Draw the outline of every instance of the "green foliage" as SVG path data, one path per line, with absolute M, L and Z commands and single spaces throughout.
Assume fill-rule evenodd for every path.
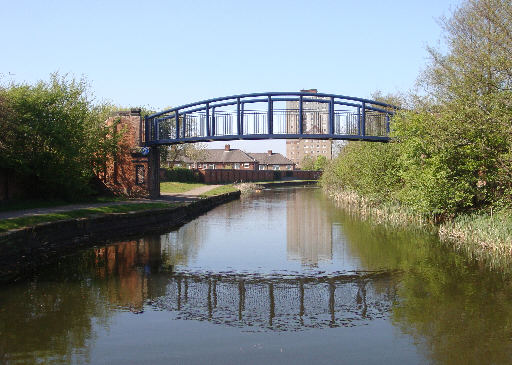
M 318 156 L 314 163 L 314 170 L 321 171 L 323 171 L 328 164 L 329 163 L 328 159 L 324 156 Z
M 162 170 L 164 170 L 164 176 L 162 181 L 183 182 L 202 182 L 202 175 L 196 171 L 191 169 L 183 168 L 174 168 L 170 169 L 166 168 Z
M 108 115 L 109 109 L 104 105 L 94 105 L 88 93 L 87 86 L 84 80 L 69 79 L 53 74 L 48 82 L 40 81 L 34 85 L 14 84 L 0 90 L 0 159 L 0 168 L 8 168 L 16 170 L 20 174 L 30 178 L 32 182 L 31 190 L 35 196 L 48 197 L 57 197 L 69 199 L 90 194 L 88 184 L 96 169 L 103 165 L 108 156 L 116 153 L 119 132 L 116 139 L 113 130 L 114 126 L 106 126 L 104 122 Z
M 300 164 L 302 170 L 311 171 L 317 171 L 324 170 L 326 166 L 327 166 L 329 162 L 325 156 L 317 156 L 317 158 L 316 159 L 311 156 L 305 156 L 302 160 Z
M 394 143 L 385 144 L 362 142 L 349 142 L 342 150 L 339 155 L 332 163 L 328 165 L 321 178 L 321 183 L 325 188 L 352 191 L 373 201 L 380 201 L 393 200 L 401 185 L 400 179 L 398 175 L 398 168 L 397 149 Z
M 399 112 L 390 123 L 394 142 L 387 147 L 378 147 L 349 144 L 324 175 L 324 184 L 350 190 L 370 199 L 395 202 L 409 207 L 422 215 L 437 218 L 451 217 L 461 213 L 492 206 L 510 206 L 512 202 L 512 109 L 512 56 L 512 2 L 500 0 L 470 0 L 460 6 L 449 19 L 443 19 L 447 52 L 429 48 L 432 59 L 420 80 L 424 94 L 412 98 L 414 102 L 412 110 Z M 376 94 L 381 99 L 392 99 Z
M 149 202 L 147 203 L 136 203 L 113 205 L 91 208 L 67 211 L 63 212 L 43 214 L 0 220 L 0 232 L 32 226 L 37 224 L 70 219 L 88 217 L 114 213 L 125 213 L 155 209 L 160 209 L 173 208 L 179 206 L 175 203 L 169 203 Z
M 161 194 L 162 193 L 179 193 L 186 192 L 199 187 L 205 186 L 206 184 L 199 183 L 179 182 L 161 182 L 160 187 Z
M 228 185 L 223 185 L 208 191 L 203 194 L 200 195 L 201 198 L 204 198 L 219 195 L 225 194 L 238 191 L 239 189 L 235 186 L 231 184 L 226 184 Z

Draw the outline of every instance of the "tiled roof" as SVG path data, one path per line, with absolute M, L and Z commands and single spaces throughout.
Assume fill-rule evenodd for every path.
M 274 153 L 270 154 L 266 153 L 249 153 L 248 155 L 255 159 L 259 164 L 268 165 L 292 165 L 295 163 L 281 154 L 279 153 Z
M 230 149 L 228 152 L 224 149 L 206 149 L 202 158 L 201 158 L 196 162 L 207 163 L 242 163 L 255 162 L 254 159 L 244 152 L 238 149 Z M 179 160 L 185 163 L 193 163 L 194 161 L 187 157 L 184 157 Z
M 246 153 L 238 149 L 231 149 L 227 151 L 224 149 L 205 149 L 202 157 L 198 161 L 194 161 L 187 157 L 182 157 L 179 162 L 188 163 L 198 162 L 203 163 L 243 163 L 256 162 L 265 165 L 291 165 L 295 163 L 278 152 L 270 154 L 266 153 Z

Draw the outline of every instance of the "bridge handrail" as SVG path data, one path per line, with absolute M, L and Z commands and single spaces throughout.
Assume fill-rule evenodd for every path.
M 298 97 L 302 96 L 312 100 L 302 100 L 305 102 L 318 102 L 324 98 L 331 98 L 347 100 L 390 108 L 396 110 L 399 108 L 393 105 L 369 99 L 334 94 L 301 92 L 268 92 L 264 93 L 257 93 L 243 94 L 221 97 L 186 104 L 159 112 L 147 116 L 148 119 L 152 119 L 158 116 L 201 105 L 205 105 L 199 109 L 206 108 L 206 105 L 219 102 L 227 100 L 236 99 L 234 102 L 222 105 L 209 105 L 209 107 L 217 107 L 237 104 L 237 99 L 255 98 L 279 96 L 294 96 Z M 244 102 L 254 103 L 255 102 L 265 102 L 265 99 L 257 100 L 254 99 L 250 100 L 245 100 Z M 392 113 L 391 111 L 382 110 L 383 112 Z M 329 102 L 326 99 L 325 102 Z M 372 107 L 368 107 L 369 110 Z

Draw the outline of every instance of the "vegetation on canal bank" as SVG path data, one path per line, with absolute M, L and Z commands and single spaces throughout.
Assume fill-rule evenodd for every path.
M 512 3 L 499 0 L 468 0 L 455 10 L 450 18 L 441 20 L 447 53 L 432 48 L 428 49 L 431 59 L 425 71 L 419 78 L 420 93 L 399 100 L 389 97 L 380 99 L 403 107 L 391 121 L 392 143 L 376 144 L 353 142 L 344 147 L 339 156 L 325 170 L 320 184 L 336 199 L 344 203 L 366 207 L 378 215 L 385 216 L 388 211 L 395 221 L 417 221 L 437 223 L 441 239 L 457 242 L 458 248 L 463 246 L 473 253 L 487 252 L 494 256 L 511 255 L 512 241 L 512 136 L 512 107 Z
M 126 213 L 138 211 L 142 211 L 155 209 L 172 208 L 181 205 L 177 203 L 149 202 L 147 203 L 133 203 L 117 205 L 111 205 L 102 207 L 98 207 L 45 214 L 32 215 L 23 217 L 13 218 L 0 220 L 0 232 L 4 232 L 10 230 L 33 226 L 37 224 L 72 219 L 89 217 L 115 213 Z
M 240 190 L 235 185 L 231 184 L 226 184 L 228 185 L 224 185 L 217 187 L 202 194 L 199 196 L 202 198 L 210 197 L 233 192 Z
M 161 182 L 160 185 L 160 189 L 161 193 L 179 193 L 186 192 L 199 187 L 205 186 L 207 185 L 202 183 L 180 182 L 176 182 L 172 181 L 174 182 Z

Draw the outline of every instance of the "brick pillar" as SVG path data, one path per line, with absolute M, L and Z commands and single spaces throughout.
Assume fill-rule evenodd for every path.
M 152 199 L 158 198 L 160 195 L 160 154 L 158 146 L 153 146 L 155 147 L 150 147 L 150 151 L 148 157 L 148 181 L 149 197 Z

